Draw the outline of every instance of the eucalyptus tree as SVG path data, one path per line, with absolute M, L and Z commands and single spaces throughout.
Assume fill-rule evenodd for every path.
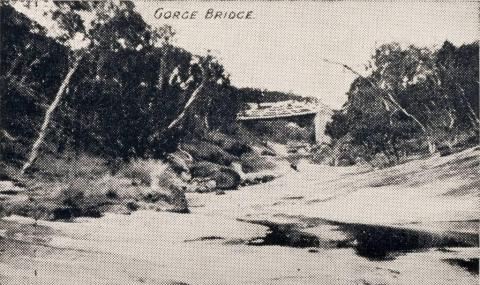
M 346 64 L 332 61 L 325 59 L 324 62 L 340 65 L 342 66 L 364 80 L 370 87 L 374 89 L 374 94 L 376 94 L 376 98 L 380 99 L 384 104 L 385 110 L 391 112 L 392 116 L 396 112 L 400 112 L 407 117 L 416 123 L 423 133 L 428 146 L 428 150 L 431 154 L 437 150 L 432 140 L 431 135 L 425 123 L 420 121 L 418 117 L 404 107 L 394 95 L 399 86 L 399 82 L 403 82 L 406 75 L 402 74 L 396 74 L 400 69 L 397 63 L 402 62 L 403 58 L 399 56 L 395 56 L 388 58 L 384 57 L 395 53 L 392 53 L 391 47 L 396 48 L 396 45 L 389 46 L 385 45 L 378 49 L 373 59 L 375 64 L 370 75 L 366 76 L 363 75 Z
M 326 62 L 342 66 L 358 76 L 347 93 L 348 99 L 342 110 L 335 113 L 332 122 L 327 125 L 327 133 L 337 140 L 349 134 L 352 138 L 352 143 L 364 146 L 374 153 L 379 152 L 394 154 L 397 158 L 404 148 L 416 149 L 413 145 L 407 146 L 412 140 L 423 141 L 431 154 L 436 151 L 437 145 L 451 147 L 465 139 L 478 138 L 478 110 L 474 110 L 478 103 L 478 43 L 464 45 L 458 48 L 446 42 L 441 49 L 434 51 L 413 46 L 404 47 L 395 43 L 383 45 L 377 49 L 367 69 L 367 75 L 363 75 L 346 64 L 325 60 Z
M 134 6 L 131 2 L 123 1 L 118 2 L 112 1 L 56 1 L 50 11 L 46 14 L 57 23 L 57 32 L 56 39 L 71 50 L 69 68 L 53 100 L 47 109 L 37 138 L 34 142 L 28 158 L 22 168 L 22 173 L 26 171 L 34 162 L 38 156 L 38 152 L 45 139 L 54 112 L 59 105 L 78 69 L 82 67 L 82 62 L 87 61 L 87 65 L 95 64 L 96 68 L 95 80 L 102 81 L 108 73 L 104 67 L 109 52 L 119 52 L 123 50 L 139 50 L 153 44 L 161 34 L 157 32 L 152 32 L 139 14 L 134 11 Z

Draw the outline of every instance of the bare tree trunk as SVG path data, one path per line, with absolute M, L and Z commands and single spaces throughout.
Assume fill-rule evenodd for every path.
M 177 117 L 177 118 L 172 121 L 167 128 L 167 130 L 169 130 L 176 126 L 183 118 L 186 114 L 188 110 L 191 105 L 195 100 L 206 84 L 208 80 L 207 75 L 203 67 L 199 64 L 198 66 L 199 66 L 203 76 L 202 77 L 202 81 L 198 87 L 192 92 L 192 94 L 187 102 L 184 107 L 182 111 Z
M 427 143 L 428 145 L 428 149 L 430 154 L 434 153 L 436 151 L 436 147 L 432 141 L 425 126 L 414 116 L 407 111 L 395 100 L 390 92 L 386 92 L 389 99 L 389 101 L 403 113 L 417 123 L 417 124 L 422 130 L 426 138 Z
M 480 128 L 480 120 L 471 105 L 467 98 L 466 98 L 464 89 L 462 88 L 458 82 L 456 82 L 456 87 L 460 90 L 461 98 L 462 102 L 466 105 L 469 112 L 469 117 L 472 123 L 477 129 Z M 442 64 L 438 63 L 439 66 L 445 74 L 447 76 L 448 76 L 450 80 L 454 81 L 453 77 L 447 72 L 447 68 Z M 479 83 L 479 81 L 476 82 Z
M 83 56 L 79 56 L 74 63 L 65 77 L 56 95 L 54 100 L 46 111 L 43 123 L 39 132 L 38 138 L 34 143 L 31 150 L 28 161 L 23 165 L 21 172 L 22 174 L 29 168 L 30 168 L 36 159 L 38 154 L 38 151 L 43 142 L 46 135 L 49 124 L 53 113 L 59 104 L 67 86 L 68 86 L 72 76 L 76 70 Z
M 456 83 L 457 88 L 461 91 L 461 99 L 467 107 L 469 111 L 469 116 L 471 120 L 473 125 L 477 128 L 479 128 L 480 126 L 480 121 L 478 117 L 467 98 L 466 98 L 464 89 L 459 85 L 461 84 Z
M 167 49 L 165 46 L 165 51 L 160 60 L 160 65 L 159 72 L 158 81 L 157 85 L 158 89 L 163 90 L 164 86 L 166 69 L 166 63 Z
M 201 83 L 193 92 L 191 96 L 184 107 L 182 111 L 177 117 L 177 118 L 172 121 L 167 128 L 167 129 L 171 129 L 177 125 L 183 118 L 188 110 L 188 109 L 193 102 L 196 98 L 205 85 L 206 84 L 206 80 L 204 78 Z
M 385 99 L 393 105 L 405 115 L 413 120 L 421 129 L 425 136 L 428 146 L 429 153 L 431 154 L 435 152 L 436 148 L 431 138 L 428 133 L 428 131 L 423 123 L 418 120 L 415 116 L 410 113 L 397 102 L 390 92 L 387 92 L 387 97 L 381 96 L 384 101 Z M 356 75 L 366 80 L 373 87 L 382 91 L 384 91 L 371 80 L 364 76 L 347 65 L 342 63 L 338 62 L 331 61 L 327 59 L 324 59 L 324 63 L 325 62 L 332 64 L 340 65 L 342 66 Z

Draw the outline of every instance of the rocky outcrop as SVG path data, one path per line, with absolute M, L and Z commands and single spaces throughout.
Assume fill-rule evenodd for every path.
M 280 175 L 276 172 L 283 173 L 283 169 L 280 161 L 276 156 L 276 152 L 267 145 L 260 144 L 248 143 L 244 140 L 232 137 L 219 132 L 209 132 L 200 139 L 194 139 L 186 143 L 181 144 L 176 152 L 169 155 L 167 159 L 172 168 L 181 178 L 186 184 L 185 188 L 187 192 L 199 192 L 201 193 L 235 189 L 241 185 L 248 185 L 261 183 L 269 181 Z
M 242 169 L 245 173 L 249 173 L 262 171 L 267 170 L 272 170 L 276 168 L 277 166 L 274 160 L 271 156 L 260 155 L 254 152 L 249 152 L 251 153 L 246 153 L 241 156 L 240 159 Z
M 205 135 L 205 140 L 206 140 L 218 146 L 230 154 L 239 157 L 243 154 L 249 152 L 253 150 L 251 146 L 247 143 L 218 132 L 210 132 Z
M 194 141 L 190 143 L 185 143 L 181 145 L 181 148 L 190 154 L 195 160 L 199 161 L 203 160 L 218 164 L 227 166 L 231 164 L 237 157 L 227 152 L 220 147 L 214 144 L 202 141 Z
M 201 161 L 193 164 L 191 168 L 191 172 L 193 179 L 199 178 L 202 179 L 209 178 L 216 182 L 216 188 L 228 190 L 229 189 L 236 189 L 240 185 L 241 179 L 240 175 L 236 171 L 231 168 L 210 162 L 206 161 Z

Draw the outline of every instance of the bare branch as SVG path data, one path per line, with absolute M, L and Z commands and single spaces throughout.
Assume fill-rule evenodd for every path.
M 206 82 L 206 80 L 203 80 L 201 84 L 195 89 L 185 106 L 182 111 L 177 118 L 170 123 L 167 129 L 171 129 L 177 125 L 183 118 L 188 110 L 188 109 L 197 97 L 200 92 L 203 88 Z
M 463 102 L 467 107 L 469 111 L 469 116 L 476 127 L 479 128 L 480 126 L 480 121 L 478 117 L 467 98 L 466 98 L 464 89 L 462 88 L 458 82 L 456 82 L 456 87 L 460 90 L 461 98 Z M 447 68 L 442 64 L 440 63 L 441 62 L 437 63 L 440 68 L 444 73 L 444 74 L 448 76 L 452 82 L 454 81 L 451 75 L 447 72 Z M 479 81 L 476 82 L 479 83 Z
M 0 129 L 0 138 L 2 138 L 2 137 L 10 141 L 15 141 L 18 139 L 9 134 L 6 130 L 2 129 L 1 131 Z
M 29 65 L 24 67 L 22 70 L 21 74 L 30 74 L 32 71 L 32 67 L 37 64 L 40 63 L 41 60 L 50 54 L 50 52 L 47 52 L 45 53 L 39 57 L 33 60 Z M 23 78 L 22 83 L 24 80 Z
M 11 76 L 16 68 L 17 68 L 20 62 L 20 60 L 23 56 L 24 55 L 20 52 L 16 58 L 14 60 L 9 70 L 6 74 L 6 76 L 7 78 Z
M 183 119 L 192 103 L 194 102 L 206 84 L 208 80 L 208 78 L 207 74 L 205 70 L 201 64 L 198 64 L 198 68 L 199 67 L 202 74 L 202 80 L 200 84 L 192 93 L 192 94 L 187 102 L 184 107 L 182 111 L 177 117 L 177 118 L 172 121 L 167 128 L 167 130 L 169 130 L 176 126 L 179 122 Z
M 340 62 L 333 61 L 324 58 L 323 60 L 324 62 L 336 65 L 339 65 L 355 74 L 356 75 L 368 81 L 371 85 L 376 87 L 376 84 L 375 84 L 368 78 L 364 76 L 360 73 L 354 70 L 354 69 L 347 65 Z

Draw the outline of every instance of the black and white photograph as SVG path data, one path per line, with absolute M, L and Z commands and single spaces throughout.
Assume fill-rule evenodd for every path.
M 480 2 L 465 0 L 315 1 L 279 0 L 0 0 L 0 285 L 254 285 L 479 285 L 480 165 L 479 70 Z

